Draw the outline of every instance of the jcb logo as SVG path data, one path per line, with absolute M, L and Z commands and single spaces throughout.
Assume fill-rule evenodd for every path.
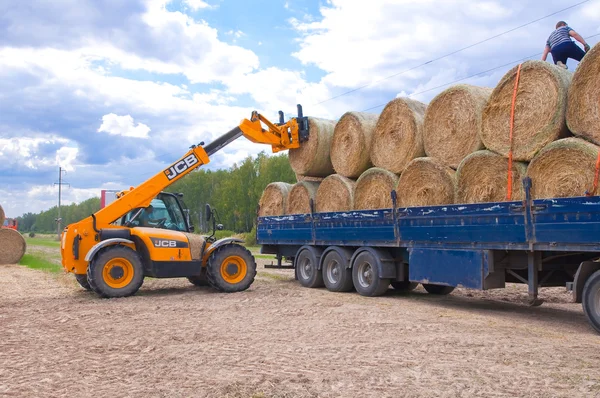
M 173 180 L 175 178 L 179 175 L 183 173 L 191 167 L 199 163 L 199 161 L 195 154 L 190 154 L 190 155 L 182 159 L 164 171 L 165 174 L 169 180 Z
M 176 241 L 164 240 L 155 240 L 154 243 L 155 247 L 168 248 L 173 248 L 177 247 L 177 243 Z

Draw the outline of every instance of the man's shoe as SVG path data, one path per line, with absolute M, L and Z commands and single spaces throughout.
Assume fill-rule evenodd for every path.
M 568 70 L 568 69 L 567 65 L 562 62 L 563 61 L 558 61 L 557 63 L 557 67 L 558 66 L 564 69 Z

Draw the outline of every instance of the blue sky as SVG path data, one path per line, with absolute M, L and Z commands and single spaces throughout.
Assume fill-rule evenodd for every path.
M 463 82 L 492 88 L 519 59 L 542 53 L 545 41 L 558 19 L 564 19 L 585 37 L 600 34 L 600 0 L 591 0 L 558 14 L 459 53 L 385 80 L 385 78 L 582 1 L 522 1 L 344 0 L 295 0 L 255 3 L 239 0 L 62 0 L 48 1 L 0 2 L 0 203 L 10 217 L 46 209 L 56 205 L 58 165 L 65 167 L 70 188 L 64 190 L 64 203 L 77 202 L 99 195 L 101 188 L 116 189 L 137 185 L 178 158 L 192 143 L 207 142 L 228 131 L 255 108 L 274 120 L 280 108 L 291 116 L 297 103 L 303 104 L 306 114 L 334 119 L 349 110 L 379 113 L 385 103 L 398 96 L 410 96 L 427 103 L 450 82 L 497 67 Z M 212 158 L 209 168 L 223 168 L 268 148 L 239 140 Z M 332 100 L 327 99 L 366 84 L 366 88 Z M 596 44 L 600 35 L 589 39 L 589 44 Z

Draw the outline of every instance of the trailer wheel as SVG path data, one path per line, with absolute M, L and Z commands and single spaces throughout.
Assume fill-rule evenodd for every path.
M 589 277 L 585 284 L 583 289 L 582 304 L 584 312 L 590 324 L 596 331 L 600 333 L 600 271 L 597 271 Z
M 81 287 L 88 291 L 90 291 L 92 290 L 87 278 L 87 274 L 75 274 L 75 278 Z
M 447 295 L 451 293 L 452 293 L 455 288 L 451 286 L 438 285 L 432 284 L 422 284 L 425 289 L 429 294 L 438 295 Z
M 321 272 L 318 268 L 317 248 L 310 248 L 306 247 L 301 249 L 295 260 L 295 265 L 297 277 L 302 286 L 309 288 L 318 288 L 324 286 L 323 276 Z
M 352 271 L 348 266 L 348 260 L 343 258 L 337 251 L 333 250 L 327 253 L 322 263 L 322 273 L 324 284 L 329 291 L 336 292 L 347 292 L 353 290 L 353 284 Z
M 364 251 L 355 258 L 352 267 L 352 272 L 354 285 L 357 291 L 361 295 L 371 297 L 379 296 L 383 294 L 387 291 L 390 284 L 390 278 L 382 278 L 381 279 L 377 260 L 372 253 L 368 251 Z
M 128 247 L 118 245 L 108 247 L 98 254 L 91 262 L 88 267 L 87 276 L 88 281 L 92 290 L 102 297 L 107 298 L 111 298 L 131 296 L 137 292 L 143 283 L 144 279 L 144 272 L 141 259 L 137 252 Z
M 394 289 L 395 290 L 407 292 L 415 290 L 418 287 L 418 283 L 414 282 L 406 281 L 393 281 L 392 280 L 391 285 Z

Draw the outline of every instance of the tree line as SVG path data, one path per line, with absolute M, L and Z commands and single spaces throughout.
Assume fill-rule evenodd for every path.
M 255 157 L 248 157 L 239 164 L 235 164 L 229 169 L 212 171 L 201 168 L 189 174 L 168 188 L 167 191 L 183 193 L 183 199 L 190 212 L 190 218 L 197 231 L 207 232 L 209 226 L 205 221 L 204 207 L 207 203 L 217 210 L 219 222 L 223 224 L 225 229 L 237 232 L 250 232 L 255 222 L 258 203 L 264 189 L 269 183 L 277 181 L 296 183 L 296 177 L 289 164 L 287 154 L 268 156 L 262 152 Z M 36 214 L 27 213 L 18 218 L 20 231 L 25 232 L 51 233 L 57 230 L 58 207 L 56 206 Z M 62 226 L 82 220 L 100 209 L 100 198 L 92 198 L 83 202 L 61 207 Z

